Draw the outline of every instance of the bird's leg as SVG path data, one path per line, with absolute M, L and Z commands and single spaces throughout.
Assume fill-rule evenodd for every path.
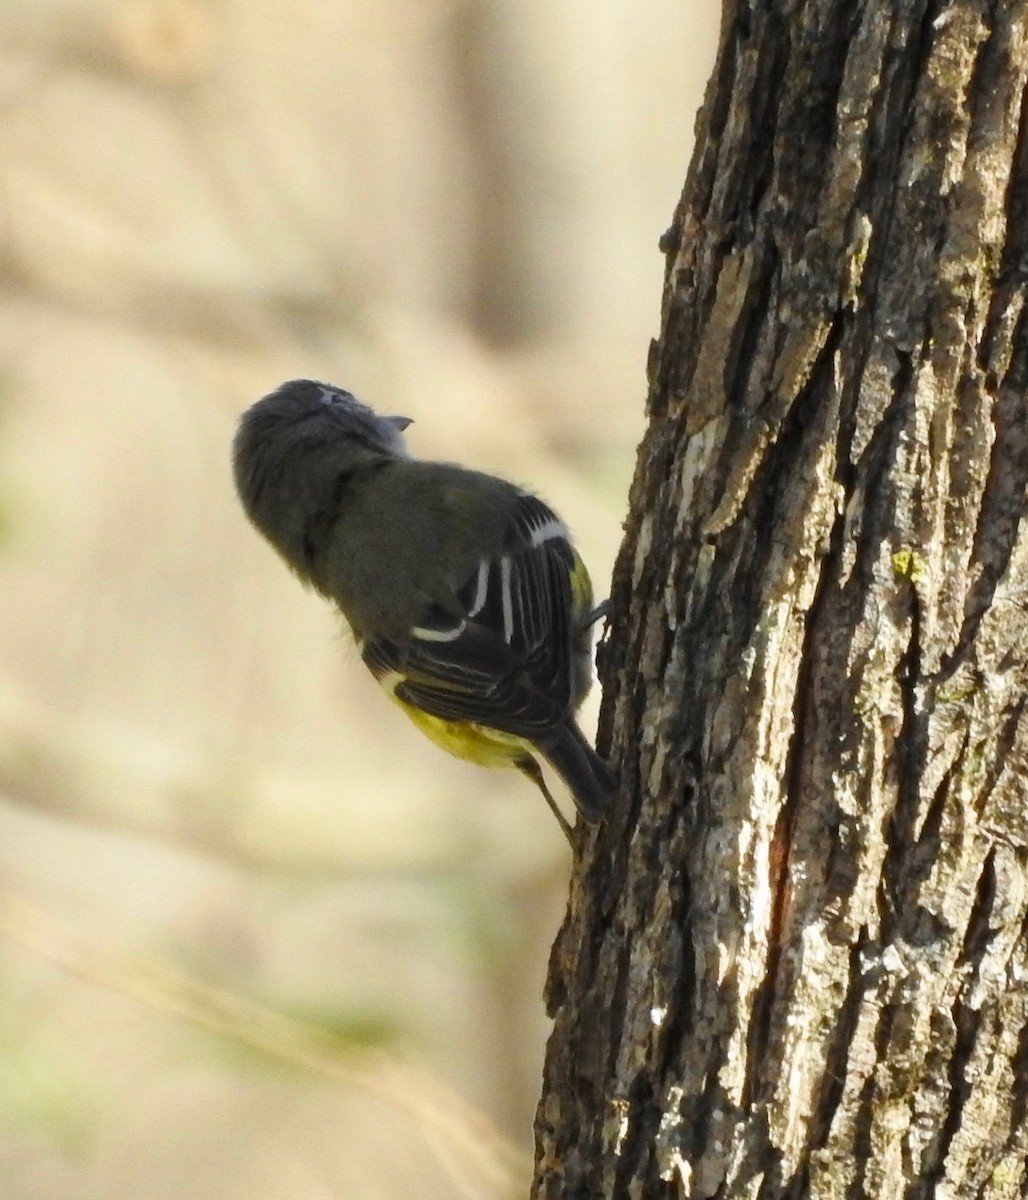
M 574 632 L 576 638 L 586 634 L 596 622 L 602 620 L 604 624 L 602 633 L 596 645 L 595 658 L 598 671 L 603 677 L 609 660 L 610 644 L 608 640 L 612 627 L 610 619 L 613 612 L 613 606 L 611 600 L 607 599 L 592 608 L 580 618 Z
M 607 620 L 611 617 L 613 610 L 611 599 L 607 599 L 598 604 L 580 617 L 577 624 L 577 632 L 584 632 L 601 619 Z
M 516 766 L 538 786 L 551 810 L 556 818 L 574 852 L 575 842 L 572 828 L 558 807 L 546 785 L 541 769 L 535 759 L 527 755 L 517 761 Z

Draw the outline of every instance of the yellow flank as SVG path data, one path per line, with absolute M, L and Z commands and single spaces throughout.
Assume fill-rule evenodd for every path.
M 583 561 L 577 551 L 573 549 L 574 561 L 570 577 L 572 597 L 572 613 L 574 617 L 580 618 L 593 607 L 593 591 L 590 577 Z
M 486 767 L 514 767 L 531 754 L 532 746 L 524 739 L 473 723 L 452 721 L 429 714 L 402 700 L 387 688 L 394 700 L 422 732 L 438 745 L 455 756 Z

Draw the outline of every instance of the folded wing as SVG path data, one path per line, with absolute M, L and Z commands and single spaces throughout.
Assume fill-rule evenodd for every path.
M 576 560 L 565 527 L 545 504 L 528 494 L 520 496 L 499 553 L 483 559 L 458 591 L 453 609 L 429 606 L 403 641 L 378 639 L 364 643 L 363 659 L 376 676 L 394 675 L 397 697 L 442 719 L 473 722 L 534 741 L 565 721 L 572 711 L 572 573 Z

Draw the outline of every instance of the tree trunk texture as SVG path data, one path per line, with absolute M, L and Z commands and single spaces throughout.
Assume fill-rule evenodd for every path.
M 538 1116 L 535 1196 L 544 1200 L 628 1197 L 1006 1198 L 1028 1195 L 1028 194 L 1028 0 L 754 0 L 729 6 L 683 197 L 663 244 L 667 265 L 661 332 L 650 357 L 649 429 L 640 448 L 625 542 L 614 577 L 615 627 L 600 664 L 605 690 L 600 743 L 621 770 L 621 801 L 601 828 L 581 835 L 567 918 L 553 950 L 547 996 L 554 1022 Z

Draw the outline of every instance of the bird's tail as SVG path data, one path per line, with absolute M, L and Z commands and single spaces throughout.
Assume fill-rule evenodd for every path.
M 569 790 L 579 813 L 586 822 L 596 824 L 608 807 L 616 785 L 614 774 L 590 745 L 573 720 L 569 720 L 550 739 L 536 744 L 538 751 L 562 778 Z

